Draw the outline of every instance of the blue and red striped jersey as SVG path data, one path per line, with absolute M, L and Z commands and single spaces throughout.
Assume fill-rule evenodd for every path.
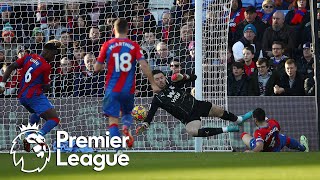
M 99 56 L 97 62 L 102 64 L 107 63 L 107 72 L 105 85 L 106 91 L 119 92 L 127 92 L 133 94 L 135 90 L 135 77 L 136 65 L 139 60 L 144 59 L 143 55 L 138 44 L 126 38 L 114 38 L 104 43 L 101 48 Z
M 16 62 L 21 69 L 20 72 L 21 76 L 19 78 L 19 88 L 18 97 L 20 98 L 21 96 L 29 98 L 31 98 L 36 95 L 38 96 L 43 93 L 42 86 L 42 85 L 51 83 L 50 82 L 50 78 L 49 77 L 51 70 L 51 66 L 44 58 L 39 55 L 35 54 L 31 54 L 31 55 L 28 54 L 23 57 L 17 60 L 16 61 Z
M 254 132 L 254 137 L 256 140 L 256 142 L 261 141 L 265 144 L 264 145 L 263 151 L 268 152 L 273 152 L 274 150 L 275 149 L 279 147 L 280 145 L 279 133 L 281 129 L 279 124 L 276 120 L 272 119 L 268 119 L 270 120 L 267 120 L 268 126 L 265 127 L 261 127 Z

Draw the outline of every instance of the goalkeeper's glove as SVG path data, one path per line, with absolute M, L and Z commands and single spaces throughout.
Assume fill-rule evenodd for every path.
M 139 126 L 136 130 L 136 135 L 140 134 L 141 133 L 146 130 L 149 126 L 149 123 L 145 122 L 143 122 L 141 126 Z
M 176 73 L 174 74 L 173 74 L 171 78 L 172 82 L 177 82 L 182 80 L 186 80 L 190 79 L 190 76 L 186 74 Z

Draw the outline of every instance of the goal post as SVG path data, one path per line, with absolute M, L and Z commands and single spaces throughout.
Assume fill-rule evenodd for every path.
M 182 11 L 181 16 L 177 15 L 179 8 L 172 8 L 175 0 L 149 0 L 147 5 L 140 1 L 131 1 L 137 4 L 120 4 L 124 2 L 132 2 L 127 0 L 119 2 L 112 0 L 92 0 L 88 1 L 80 0 L 59 0 L 55 1 L 43 0 L 10 0 L 1 2 L 0 6 L 5 5 L 3 11 L 10 11 L 9 24 L 4 24 L 0 24 L 0 31 L 13 30 L 16 41 L 8 42 L 3 46 L 7 64 L 13 63 L 8 60 L 25 49 L 40 53 L 45 39 L 55 38 L 65 42 L 67 47 L 67 59 L 56 61 L 52 66 L 51 81 L 52 89 L 48 96 L 58 113 L 61 120 L 59 126 L 45 136 L 50 145 L 55 141 L 56 130 L 63 130 L 68 132 L 73 136 L 105 135 L 108 126 L 108 122 L 102 114 L 102 101 L 103 95 L 101 90 L 105 74 L 100 74 L 93 78 L 85 59 L 93 56 L 97 57 L 102 43 L 112 37 L 112 28 L 109 23 L 117 16 L 127 18 L 130 24 L 130 37 L 139 43 L 142 48 L 151 68 L 164 70 L 170 78 L 170 60 L 177 60 L 182 67 L 182 71 L 194 70 L 198 78 L 195 83 L 195 95 L 198 100 L 205 100 L 226 109 L 227 105 L 226 91 L 227 69 L 226 60 L 220 59 L 220 55 L 227 57 L 228 18 L 231 6 L 231 0 L 219 0 L 211 1 L 205 0 L 187 1 L 191 12 Z M 215 151 L 232 151 L 231 141 L 229 132 L 207 138 L 194 138 L 188 135 L 183 124 L 164 111 L 159 109 L 149 129 L 144 133 L 135 137 L 135 145 L 132 151 L 145 152 L 192 152 Z M 0 151 L 6 151 L 10 149 L 12 140 L 19 132 L 18 126 L 28 123 L 29 115 L 28 111 L 20 105 L 16 96 L 18 91 L 13 91 L 0 98 L 0 109 L 1 113 L 0 122 Z M 137 96 L 134 104 L 146 106 L 152 102 L 152 92 L 145 77 L 137 69 Z M 218 118 L 202 118 L 202 127 L 221 127 L 230 124 Z M 168 12 L 176 14 L 170 16 L 172 23 L 168 32 L 163 29 L 162 17 Z M 195 54 L 194 65 L 188 67 L 186 59 L 190 56 L 189 49 L 191 42 L 195 43 Z M 165 60 L 162 46 L 157 46 L 160 42 L 164 42 L 168 52 Z M 142 8 L 148 9 L 151 14 L 146 11 L 134 13 L 134 8 Z M 43 41 L 35 44 L 37 34 L 42 34 Z M 132 128 L 132 134 L 135 134 L 135 130 L 140 122 L 135 122 Z M 13 86 L 18 84 L 17 79 L 11 78 Z M 183 26 L 187 26 L 187 33 L 183 32 Z M 2 28 L 6 25 L 12 28 Z M 41 120 L 41 126 L 45 120 Z M 158 63 L 158 60 L 165 63 Z

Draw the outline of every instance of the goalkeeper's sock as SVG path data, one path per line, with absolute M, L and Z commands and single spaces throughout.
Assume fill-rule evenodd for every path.
M 194 137 L 206 137 L 215 135 L 223 133 L 223 132 L 222 128 L 202 128 L 198 130 L 198 135 Z
M 225 112 L 223 114 L 220 118 L 224 120 L 228 120 L 234 122 L 236 122 L 238 119 L 238 117 L 232 113 L 227 111 L 223 111 Z
M 45 124 L 44 124 L 42 128 L 39 132 L 39 134 L 43 136 L 47 134 L 49 132 L 55 127 L 59 124 L 60 121 L 59 118 L 52 118 L 48 120 L 47 120 Z
M 306 149 L 306 147 L 298 142 L 298 141 L 292 138 L 290 138 L 288 137 L 286 141 L 287 141 L 286 144 L 286 145 L 288 148 L 298 150 L 304 152 Z
M 133 122 L 133 118 L 131 114 L 125 114 L 127 115 L 123 115 L 121 119 L 123 124 L 124 129 L 125 127 L 129 129 Z

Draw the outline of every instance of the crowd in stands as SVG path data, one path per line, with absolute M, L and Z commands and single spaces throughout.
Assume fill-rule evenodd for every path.
M 40 53 L 45 42 L 52 39 L 60 40 L 67 48 L 66 55 L 59 61 L 52 64 L 53 69 L 51 79 L 51 97 L 83 96 L 103 96 L 105 71 L 98 74 L 93 73 L 93 67 L 102 44 L 113 37 L 112 27 L 114 20 L 121 16 L 129 21 L 129 38 L 139 43 L 146 59 L 152 69 L 160 69 L 170 77 L 174 72 L 195 73 L 195 0 L 172 0 L 172 7 L 164 10 L 158 19 L 148 8 L 149 0 L 118 0 L 120 1 L 67 3 L 9 4 L 0 3 L 0 81 L 7 66 L 18 58 L 23 56 L 27 53 Z M 228 63 L 228 75 L 227 92 L 228 96 L 272 96 L 276 95 L 295 96 L 314 95 L 314 62 L 311 50 L 311 26 L 308 0 L 232 0 L 230 16 L 224 18 L 223 23 L 229 24 L 228 43 L 228 52 L 226 57 L 223 52 L 219 54 L 221 60 L 204 61 L 213 65 L 224 63 Z M 146 80 L 137 69 L 137 96 L 152 96 L 152 92 Z M 6 84 L 7 90 L 3 96 L 13 97 L 16 93 L 19 75 L 19 70 L 11 76 L 10 81 Z M 213 24 L 218 16 L 216 12 L 207 10 L 205 16 L 204 27 L 218 28 Z M 205 0 L 207 9 L 223 2 L 220 0 Z M 215 48 L 220 48 L 216 44 Z

